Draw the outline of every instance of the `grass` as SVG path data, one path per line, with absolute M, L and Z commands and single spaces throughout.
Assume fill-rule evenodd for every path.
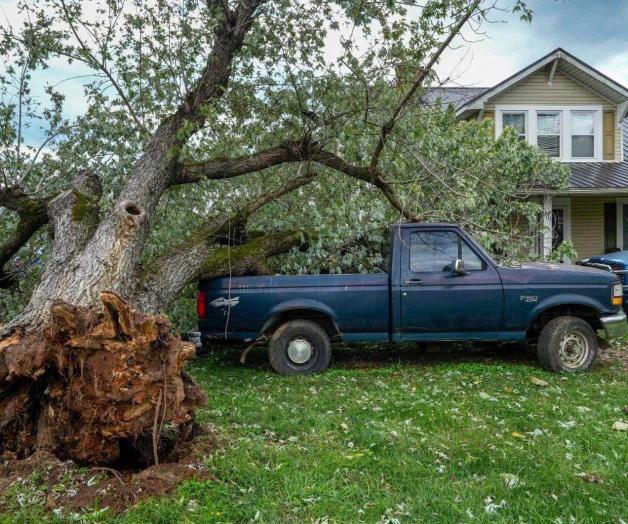
M 367 357 L 348 349 L 341 350 L 333 368 L 320 376 L 280 377 L 267 370 L 259 353 L 251 366 L 240 366 L 234 352 L 199 358 L 190 371 L 209 393 L 208 406 L 199 414 L 202 421 L 215 425 L 223 445 L 207 459 L 211 469 L 221 482 L 185 482 L 173 497 L 147 501 L 113 519 L 105 512 L 83 515 L 83 520 L 127 523 L 178 522 L 340 523 L 501 522 L 553 523 L 628 522 L 628 440 L 626 432 L 611 429 L 614 422 L 628 418 L 623 410 L 628 402 L 626 373 L 619 363 L 601 363 L 587 375 L 561 376 L 543 372 L 527 355 L 515 359 L 478 353 L 462 359 L 455 353 L 436 358 L 418 357 L 413 347 L 403 351 L 384 347 L 369 350 Z M 4 516 L 5 522 L 36 521 L 42 514 L 27 506 L 20 512 Z M 546 386 L 532 384 L 531 376 L 548 382 Z

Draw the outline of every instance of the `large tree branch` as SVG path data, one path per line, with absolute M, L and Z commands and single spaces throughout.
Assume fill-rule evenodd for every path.
M 154 260 L 145 267 L 136 294 L 136 302 L 147 311 L 156 312 L 168 306 L 187 283 L 199 278 L 211 257 L 220 249 L 219 244 L 227 238 L 227 246 L 222 253 L 226 253 L 235 248 L 232 244 L 251 216 L 263 207 L 277 200 L 282 196 L 311 182 L 316 174 L 308 172 L 306 175 L 295 178 L 277 189 L 262 194 L 248 202 L 232 215 L 227 217 L 219 216 L 210 219 L 167 253 Z
M 232 159 L 215 159 L 202 162 L 183 164 L 179 165 L 177 175 L 174 179 L 173 184 L 181 184 L 197 182 L 205 178 L 210 179 L 227 179 L 262 170 L 286 163 L 312 161 L 341 172 L 360 180 L 370 183 L 368 168 L 352 164 L 346 161 L 339 156 L 324 149 L 322 144 L 309 141 L 306 137 L 301 140 L 286 140 L 281 145 Z
M 372 154 L 369 169 L 372 176 L 376 177 L 376 169 L 388 137 L 398 120 L 402 111 L 409 103 L 443 53 L 455 37 L 459 34 L 461 30 L 476 10 L 480 4 L 482 0 L 474 0 L 465 11 L 464 10 L 457 22 L 453 25 L 446 39 L 442 42 L 431 56 L 426 65 L 420 69 L 409 89 L 401 99 L 393 110 L 388 120 L 384 123 L 380 129 L 379 137 Z
M 214 44 L 205 67 L 195 86 L 186 96 L 179 108 L 172 114 L 161 122 L 147 143 L 144 151 L 133 167 L 131 175 L 121 192 L 115 207 L 121 209 L 132 205 L 143 219 L 137 222 L 138 227 L 132 239 L 133 247 L 121 254 L 120 264 L 125 267 L 135 267 L 143 252 L 151 217 L 164 191 L 171 185 L 178 172 L 178 160 L 180 149 L 194 132 L 202 127 L 206 113 L 201 108 L 206 104 L 222 96 L 229 83 L 232 71 L 232 63 L 237 53 L 243 46 L 246 35 L 252 24 L 258 8 L 265 0 L 241 0 L 234 11 L 223 11 L 216 24 Z M 108 252 L 117 249 L 115 242 L 107 241 L 111 224 L 104 221 L 94 238 L 94 244 Z
M 232 70 L 233 59 L 243 46 L 245 38 L 255 18 L 259 8 L 267 0 L 240 0 L 235 10 L 230 9 L 227 2 L 223 4 L 222 9 L 217 10 L 219 20 L 215 30 L 215 43 L 202 74 L 195 86 L 186 96 L 183 105 L 187 118 L 200 123 L 205 119 L 200 109 L 203 105 L 213 99 L 221 97 L 229 82 Z
M 240 176 L 248 173 L 261 171 L 268 168 L 286 163 L 308 161 L 315 162 L 367 183 L 371 184 L 380 189 L 389 202 L 406 219 L 412 221 L 417 218 L 405 208 L 393 188 L 384 178 L 378 169 L 373 173 L 369 172 L 369 167 L 352 164 L 346 161 L 339 156 L 324 149 L 321 144 L 304 140 L 298 141 L 286 141 L 282 145 L 232 159 L 220 159 L 181 165 L 174 183 L 181 184 L 197 182 L 204 178 L 211 179 L 225 179 Z
M 47 200 L 42 198 L 35 198 L 28 196 L 19 186 L 0 190 L 0 207 L 4 207 L 18 214 L 19 221 L 13 234 L 4 244 L 0 245 L 0 289 L 5 289 L 11 286 L 15 281 L 16 274 L 11 272 L 5 273 L 3 268 L 8 261 L 25 245 L 35 232 L 48 222 L 48 215 L 46 209 Z
M 128 297 L 134 290 L 134 283 L 130 281 L 116 281 L 119 273 L 136 268 L 143 253 L 152 216 L 164 191 L 170 186 L 177 173 L 179 152 L 188 139 L 203 125 L 204 117 L 203 105 L 221 96 L 228 85 L 230 79 L 233 59 L 242 46 L 257 9 L 263 0 L 240 0 L 237 8 L 219 17 L 216 25 L 214 44 L 207 63 L 195 87 L 188 93 L 178 109 L 160 123 L 146 144 L 144 151 L 131 170 L 131 174 L 113 206 L 113 211 L 100 225 L 85 250 L 103 253 L 98 260 L 85 260 L 84 264 L 89 264 L 93 273 L 103 274 L 100 285 L 112 287 L 110 282 L 115 281 L 117 285 L 114 290 Z
M 232 246 L 214 246 L 212 251 L 207 257 L 199 271 L 198 278 L 209 279 L 227 275 L 238 276 L 248 274 L 262 274 L 267 272 L 267 259 L 289 251 L 294 247 L 300 246 L 303 242 L 304 236 L 303 232 L 298 230 L 267 233 L 254 238 L 243 244 Z

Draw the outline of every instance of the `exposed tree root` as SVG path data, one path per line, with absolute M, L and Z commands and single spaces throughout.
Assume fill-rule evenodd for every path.
M 60 458 L 69 458 L 83 464 L 115 464 L 126 460 L 142 466 L 151 463 L 185 432 L 189 433 L 196 409 L 205 402 L 205 394 L 183 371 L 184 363 L 195 356 L 194 345 L 182 341 L 172 334 L 167 319 L 162 316 L 148 316 L 135 311 L 116 294 L 103 291 L 101 298 L 104 308 L 78 308 L 63 302 L 53 303 L 49 324 L 42 328 L 26 330 L 18 329 L 0 339 L 0 452 L 10 451 L 23 458 L 38 450 L 50 451 Z

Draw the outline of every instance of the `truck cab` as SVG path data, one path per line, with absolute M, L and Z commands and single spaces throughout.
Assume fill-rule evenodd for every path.
M 536 344 L 541 364 L 549 370 L 570 372 L 589 370 L 599 350 L 597 331 L 606 331 L 606 337 L 621 336 L 626 330 L 626 316 L 622 310 L 623 288 L 617 276 L 601 269 L 572 265 L 531 263 L 511 267 L 497 264 L 483 248 L 455 224 L 429 223 L 396 224 L 390 228 L 391 246 L 388 272 L 372 274 L 273 276 L 250 276 L 222 278 L 198 282 L 199 327 L 204 341 L 216 338 L 269 344 L 269 358 L 274 369 L 282 373 L 307 373 L 321 371 L 330 364 L 333 341 L 362 342 L 463 342 L 484 341 L 511 342 L 527 340 Z

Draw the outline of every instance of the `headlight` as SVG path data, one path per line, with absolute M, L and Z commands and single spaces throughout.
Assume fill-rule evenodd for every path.
M 621 306 L 623 302 L 623 285 L 620 283 L 614 283 L 611 288 L 612 290 L 611 301 L 612 305 L 617 306 Z

